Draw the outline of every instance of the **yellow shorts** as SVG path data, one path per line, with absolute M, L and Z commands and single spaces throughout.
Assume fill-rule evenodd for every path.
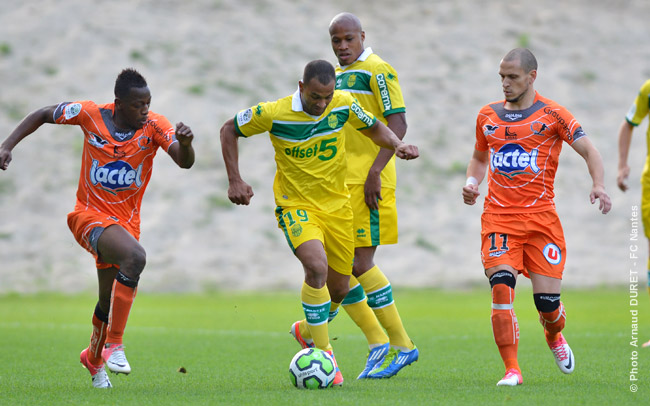
M 530 272 L 558 279 L 562 279 L 566 255 L 566 249 L 563 231 L 559 218 L 554 210 L 544 212 L 525 214 L 505 214 L 483 213 L 481 218 L 482 228 L 481 234 L 482 238 L 481 256 L 485 269 L 504 264 L 512 266 L 516 270 L 528 277 Z
M 348 186 L 351 196 L 351 202 L 354 214 L 354 223 L 355 247 L 367 247 L 381 245 L 396 244 L 398 241 L 398 220 L 395 195 L 395 190 L 390 188 L 381 188 L 382 200 L 378 201 L 379 206 L 379 210 L 370 210 L 365 202 L 364 191 L 364 185 L 354 184 Z
M 325 212 L 311 208 L 297 207 L 277 207 L 275 212 L 279 227 L 284 233 L 290 247 L 293 251 L 306 241 L 319 240 L 323 245 L 326 253 L 329 266 L 337 272 L 344 275 L 351 275 L 354 256 L 353 223 L 352 209 L 349 203 L 333 213 Z
M 641 215 L 643 223 L 645 233 L 646 237 L 650 239 L 650 174 L 645 171 L 641 178 L 642 191 L 641 204 Z

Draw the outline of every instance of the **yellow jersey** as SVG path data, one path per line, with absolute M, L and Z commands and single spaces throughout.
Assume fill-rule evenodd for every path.
M 370 112 L 386 125 L 387 123 L 386 117 L 391 114 L 405 112 L 405 106 L 396 71 L 389 64 L 373 53 L 372 48 L 366 48 L 355 62 L 347 66 L 336 66 L 337 77 L 336 88 L 352 93 L 364 109 Z M 366 137 L 347 137 L 346 142 L 348 157 L 348 168 L 346 184 L 364 184 L 369 170 L 381 148 Z M 396 185 L 395 156 L 387 163 L 381 174 L 382 187 L 395 189 Z M 348 131 L 355 131 L 351 127 Z
M 629 110 L 626 116 L 626 119 L 628 123 L 635 127 L 641 124 L 644 119 L 648 114 L 650 110 L 650 80 L 647 80 L 642 86 L 635 100 Z M 650 158 L 650 127 L 649 125 L 647 132 L 648 157 Z
M 268 131 L 275 152 L 276 172 L 273 186 L 276 205 L 284 207 L 311 207 L 327 212 L 332 212 L 344 206 L 350 198 L 345 182 L 347 167 L 345 138 L 350 137 L 368 138 L 359 132 L 342 131 L 346 125 L 357 131 L 372 127 L 376 121 L 375 116 L 362 108 L 350 93 L 336 90 L 330 103 L 320 116 L 313 116 L 303 110 L 299 89 L 294 94 L 272 102 L 264 102 L 239 112 L 234 119 L 236 132 L 241 136 L 248 137 Z

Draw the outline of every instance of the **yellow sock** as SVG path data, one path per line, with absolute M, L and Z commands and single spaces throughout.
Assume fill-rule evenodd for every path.
M 350 276 L 350 291 L 343 301 L 343 308 L 362 331 L 366 337 L 369 347 L 373 347 L 379 345 L 389 342 L 389 339 L 380 325 L 375 315 L 368 305 L 366 297 L 362 287 L 354 276 Z
M 388 334 L 392 346 L 399 349 L 410 350 L 415 347 L 405 330 L 392 296 L 392 289 L 388 280 L 378 267 L 379 266 L 375 266 L 357 278 L 368 296 L 368 304 L 375 314 L 377 318 Z
M 317 289 L 303 283 L 301 294 L 302 305 L 306 318 L 306 323 L 309 330 L 309 335 L 313 340 L 315 347 L 325 351 L 333 349 L 329 343 L 328 328 L 328 319 L 330 308 L 330 296 L 327 287 Z
M 300 321 L 299 326 L 299 331 L 302 337 L 306 339 L 312 339 L 312 338 L 306 319 L 304 319 Z M 330 302 L 330 306 L 328 322 L 333 318 L 332 314 L 334 314 L 337 310 L 341 304 L 341 303 Z

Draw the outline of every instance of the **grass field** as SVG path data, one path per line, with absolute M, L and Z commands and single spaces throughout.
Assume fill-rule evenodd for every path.
M 335 353 L 346 382 L 343 387 L 312 391 L 293 389 L 288 378 L 288 362 L 299 348 L 288 333 L 290 324 L 301 317 L 298 292 L 179 295 L 140 294 L 135 303 L 125 335 L 126 353 L 134 371 L 128 376 L 110 374 L 114 388 L 105 391 L 92 388 L 89 373 L 79 365 L 79 352 L 87 345 L 90 332 L 90 319 L 95 300 L 92 295 L 0 295 L 0 404 L 13 405 L 190 405 L 194 404 L 261 405 L 415 405 L 422 404 L 601 405 L 648 404 L 650 400 L 650 349 L 638 349 L 638 382 L 630 381 L 632 358 L 629 294 L 625 289 L 571 290 L 562 293 L 569 314 L 565 335 L 576 355 L 576 371 L 571 375 L 562 375 L 546 346 L 533 304 L 531 291 L 521 287 L 515 304 L 521 329 L 519 356 L 525 384 L 518 387 L 495 387 L 496 381 L 503 376 L 503 367 L 493 340 L 489 318 L 490 290 L 454 291 L 396 289 L 395 295 L 407 330 L 420 349 L 420 360 L 389 380 L 354 380 L 364 364 L 367 350 L 365 339 L 343 311 L 331 325 Z M 639 343 L 650 338 L 650 300 L 642 291 L 639 300 Z M 639 385 L 636 394 L 631 392 L 630 383 Z M 179 367 L 186 367 L 187 373 L 178 373 Z

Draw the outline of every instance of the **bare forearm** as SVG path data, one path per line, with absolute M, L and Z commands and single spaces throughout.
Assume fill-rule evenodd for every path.
M 404 113 L 398 113 L 387 116 L 387 127 L 402 141 L 407 131 L 407 125 Z M 394 154 L 393 150 L 382 148 L 378 153 L 376 158 L 371 167 L 369 172 L 372 174 L 379 174 L 390 160 Z
M 621 124 L 619 131 L 618 144 L 618 158 L 619 156 L 618 165 L 619 169 L 627 166 L 629 151 L 634 127 L 625 120 Z
M 238 157 L 238 148 L 237 137 L 232 120 L 227 121 L 221 129 L 220 138 L 223 158 L 229 181 L 230 182 L 241 180 L 241 176 L 239 172 Z
M 0 147 L 11 150 L 23 139 L 35 131 L 41 126 L 46 123 L 53 123 L 54 121 L 52 115 L 54 106 L 50 106 L 42 108 L 31 113 L 23 119 L 23 120 L 12 132 L 9 136 L 0 146 Z

